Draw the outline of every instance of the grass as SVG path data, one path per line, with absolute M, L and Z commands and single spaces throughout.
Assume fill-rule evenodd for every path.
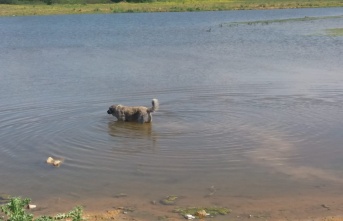
M 68 14 L 79 14 L 102 13 L 119 13 L 142 12 L 151 12 L 200 11 L 238 10 L 265 9 L 297 8 L 330 7 L 343 7 L 343 0 L 328 0 L 324 1 L 320 0 L 305 0 L 301 1 L 295 0 L 156 0 L 148 3 L 129 3 L 125 2 L 102 4 L 55 4 L 49 5 L 43 4 L 28 5 L 30 4 L 16 5 L 0 4 L 0 16 L 11 16 L 34 15 Z
M 337 28 L 333 29 L 326 29 L 326 31 L 327 35 L 336 37 L 341 36 L 343 36 L 343 28 Z
M 31 199 L 27 198 L 23 199 L 20 197 L 14 197 L 10 198 L 8 203 L 0 206 L 0 211 L 6 215 L 2 217 L 0 215 L 0 220 L 13 221 L 46 221 L 63 220 L 76 221 L 80 221 L 84 220 L 82 216 L 83 211 L 81 206 L 75 207 L 74 209 L 67 213 L 58 214 L 55 216 L 41 216 L 37 218 L 34 219 L 34 218 L 33 214 L 27 213 L 26 209 L 29 205 L 31 201 Z

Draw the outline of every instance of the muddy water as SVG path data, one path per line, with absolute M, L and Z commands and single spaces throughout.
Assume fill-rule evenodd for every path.
M 287 198 L 285 205 L 292 206 L 291 198 L 301 196 L 305 199 L 329 199 L 342 195 L 343 89 L 342 36 L 327 36 L 326 28 L 342 28 L 343 19 L 340 9 L 303 9 L 289 10 L 180 13 L 7 17 L 0 18 L 0 98 L 0 193 L 30 197 L 49 208 L 68 208 L 76 202 L 85 205 L 90 210 L 103 206 L 121 204 L 142 207 L 167 195 L 183 196 L 179 203 L 186 205 L 217 205 L 240 208 L 251 199 L 266 200 Z M 153 115 L 153 123 L 142 125 L 118 122 L 106 113 L 108 107 L 113 104 L 150 106 L 152 98 L 158 98 L 161 106 L 159 111 Z M 61 159 L 64 163 L 57 169 L 44 162 L 50 156 Z M 122 192 L 129 198 L 118 198 Z M 317 18 L 308 20 L 305 16 Z

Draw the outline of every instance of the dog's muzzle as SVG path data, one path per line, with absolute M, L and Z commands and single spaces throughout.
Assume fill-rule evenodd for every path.
M 107 111 L 108 114 L 112 114 L 112 111 L 110 110 Z

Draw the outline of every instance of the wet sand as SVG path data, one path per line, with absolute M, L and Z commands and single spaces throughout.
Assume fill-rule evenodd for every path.
M 237 196 L 228 198 L 217 195 L 209 197 L 200 196 L 196 199 L 192 198 L 183 197 L 174 205 L 168 206 L 158 203 L 159 199 L 150 199 L 136 198 L 128 196 L 115 198 L 113 197 L 98 199 L 89 199 L 80 201 L 76 199 L 64 199 L 56 198 L 33 202 L 37 205 L 37 209 L 31 211 L 35 215 L 39 215 L 48 214 L 52 215 L 63 212 L 67 212 L 77 205 L 82 205 L 84 208 L 84 217 L 91 221 L 100 220 L 138 220 L 142 221 L 161 220 L 184 220 L 182 216 L 172 211 L 177 208 L 192 207 L 227 207 L 231 212 L 227 215 L 219 215 L 213 218 L 206 218 L 206 220 L 275 220 L 279 221 L 288 220 L 300 220 L 298 221 L 313 220 L 334 221 L 343 220 L 343 198 L 338 194 L 325 192 L 325 187 L 313 187 L 313 194 L 293 196 L 265 197 L 261 198 L 257 197 L 251 197 Z

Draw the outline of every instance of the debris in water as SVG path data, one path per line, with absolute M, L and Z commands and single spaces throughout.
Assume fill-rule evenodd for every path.
M 47 163 L 52 165 L 56 167 L 59 167 L 62 163 L 62 161 L 61 160 L 53 159 L 52 157 L 48 157 L 48 159 L 46 161 Z
M 47 157 L 49 158 L 45 161 L 49 164 L 53 164 L 54 160 L 52 157 Z
M 120 198 L 127 197 L 127 194 L 125 193 L 120 193 L 113 196 L 116 198 Z
M 205 194 L 205 197 L 212 197 L 217 190 L 213 185 L 212 186 L 208 188 L 209 192 L 206 196 Z

